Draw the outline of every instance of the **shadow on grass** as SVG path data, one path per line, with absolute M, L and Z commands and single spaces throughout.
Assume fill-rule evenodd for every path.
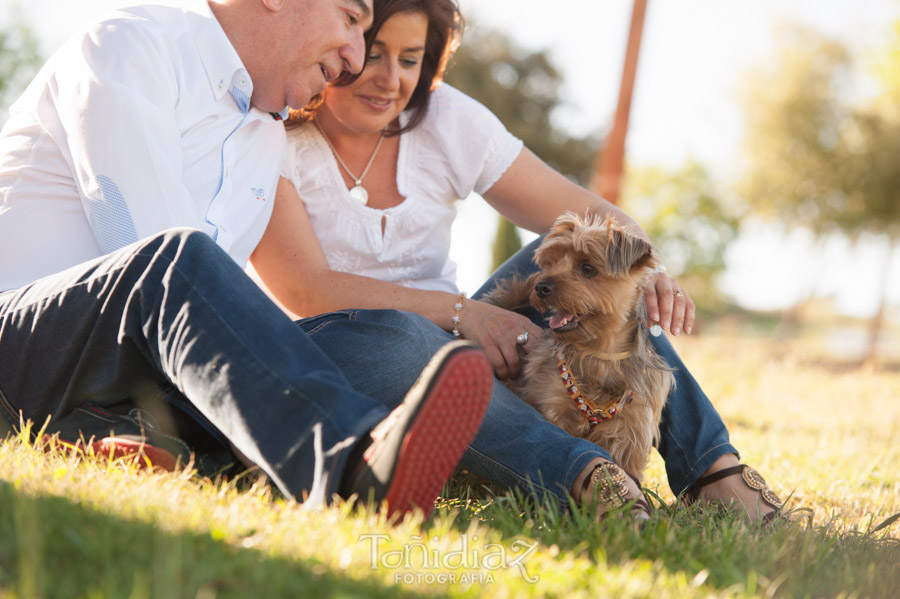
M 32 497 L 19 492 L 8 482 L 0 481 L 0 596 L 63 598 L 78 597 L 133 598 L 251 598 L 260 599 L 310 597 L 415 597 L 419 595 L 380 581 L 349 580 L 343 573 L 310 561 L 286 559 L 216 540 L 208 534 L 166 531 L 147 522 L 126 520 L 76 504 L 64 498 L 49 496 Z

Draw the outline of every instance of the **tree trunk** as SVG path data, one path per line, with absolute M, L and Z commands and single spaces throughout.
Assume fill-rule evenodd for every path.
M 491 272 L 496 271 L 505 261 L 511 257 L 523 247 L 521 238 L 515 225 L 504 217 L 500 216 L 496 233 L 492 249 L 492 261 Z
M 605 141 L 602 151 L 598 152 L 591 189 L 613 204 L 618 203 L 622 180 L 625 141 L 627 134 L 628 124 L 644 22 L 648 0 L 634 0 L 632 15 L 620 90 L 613 126 Z

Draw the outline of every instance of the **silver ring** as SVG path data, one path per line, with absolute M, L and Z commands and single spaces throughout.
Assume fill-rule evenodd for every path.
M 521 346 L 525 345 L 528 341 L 529 337 L 529 333 L 527 331 L 517 336 L 516 341 L 517 345 Z

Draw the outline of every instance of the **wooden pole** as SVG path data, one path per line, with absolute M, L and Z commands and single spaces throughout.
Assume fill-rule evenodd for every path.
M 605 142 L 605 146 L 598 154 L 591 186 L 593 190 L 612 203 L 618 203 L 623 172 L 625 140 L 627 133 L 629 117 L 646 8 L 648 0 L 634 0 L 632 17 L 626 52 L 619 97 L 613 126 Z

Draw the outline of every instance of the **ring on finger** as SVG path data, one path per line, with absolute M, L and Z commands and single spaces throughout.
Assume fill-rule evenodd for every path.
M 517 345 L 522 346 L 524 346 L 528 341 L 529 337 L 529 333 L 527 331 L 517 336 L 516 341 Z
M 674 297 L 680 297 L 684 294 L 679 290 L 675 290 L 674 293 Z

